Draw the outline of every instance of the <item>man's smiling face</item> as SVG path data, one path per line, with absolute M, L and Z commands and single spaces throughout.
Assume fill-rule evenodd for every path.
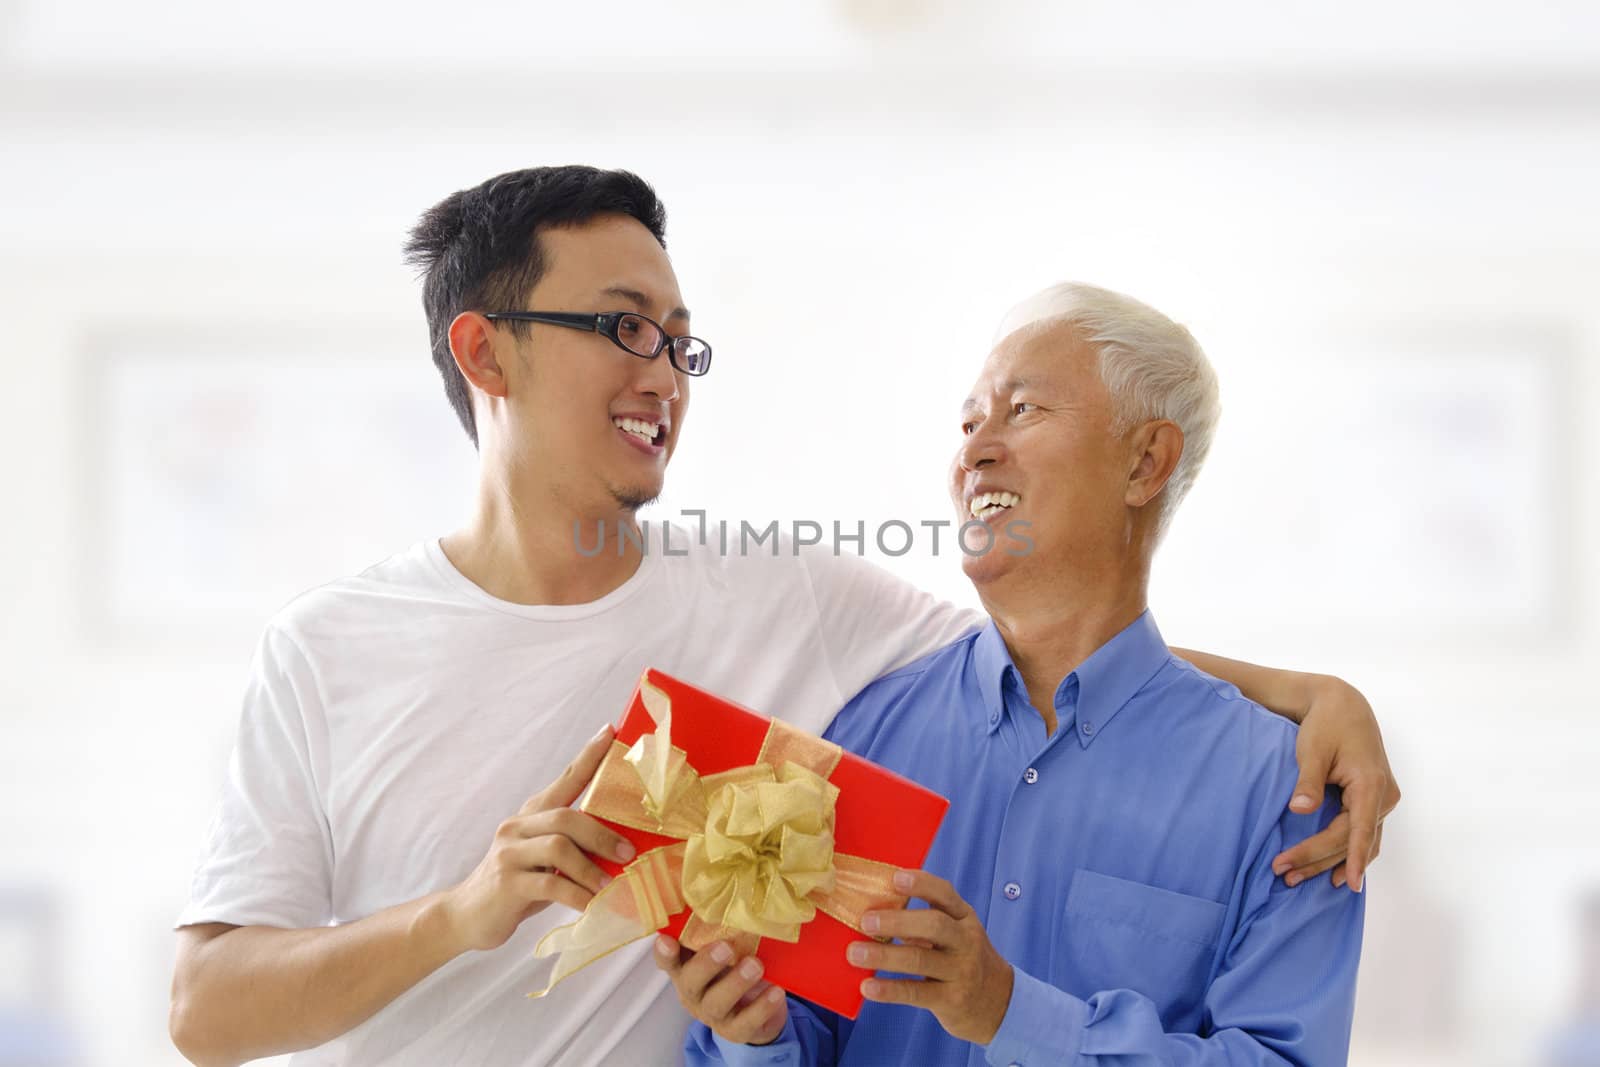
M 1087 562 L 1125 526 L 1126 448 L 1113 430 L 1112 398 L 1100 376 L 1097 351 L 1071 324 L 1057 323 L 1013 332 L 993 349 L 961 411 L 962 441 L 950 469 L 950 493 L 961 523 L 980 520 L 992 528 L 995 548 L 983 555 L 963 555 L 963 569 L 978 587 L 1012 573 L 1030 573 Z M 1015 522 L 1027 522 L 1024 533 L 1035 545 L 1025 556 L 1006 552 L 1019 546 L 1005 531 Z M 982 548 L 983 536 L 975 531 L 966 538 L 971 551 Z
M 649 360 L 628 353 L 600 333 L 534 323 L 520 340 L 504 324 L 498 331 L 496 351 L 516 362 L 519 386 L 514 395 L 516 453 L 531 475 L 544 481 L 562 504 L 584 514 L 636 509 L 660 494 L 688 405 L 690 379 L 672 366 L 666 351 Z M 634 218 L 606 214 L 584 224 L 546 229 L 539 238 L 547 270 L 517 309 L 547 312 L 637 312 L 661 324 L 671 336 L 688 333 L 689 320 L 670 261 L 655 237 Z

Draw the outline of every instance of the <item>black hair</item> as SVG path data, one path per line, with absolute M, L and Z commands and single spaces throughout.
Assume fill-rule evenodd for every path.
M 548 265 L 538 237 L 544 228 L 582 224 L 607 213 L 638 219 L 665 248 L 665 208 L 650 185 L 631 172 L 570 165 L 524 169 L 499 175 L 471 189 L 456 192 L 426 211 L 412 230 L 404 248 L 406 262 L 417 268 L 423 280 L 422 297 L 429 328 L 433 362 L 441 375 L 447 397 L 476 448 L 478 440 L 468 385 L 451 353 L 447 330 L 455 317 L 465 310 L 517 310 L 525 294 L 541 279 Z M 517 334 L 525 332 L 529 323 L 507 322 Z

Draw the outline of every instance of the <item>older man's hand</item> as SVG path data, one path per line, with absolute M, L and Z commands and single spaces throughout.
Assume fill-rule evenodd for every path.
M 1314 681 L 1310 705 L 1301 722 L 1296 755 L 1301 774 L 1289 808 L 1306 814 L 1320 807 L 1327 784 L 1342 788 L 1342 812 L 1321 832 L 1278 854 L 1272 868 L 1290 887 L 1332 868 L 1334 886 L 1348 884 L 1353 891 L 1361 891 L 1366 871 L 1381 850 L 1383 820 L 1394 810 L 1401 798 L 1371 705 L 1357 689 L 1337 678 L 1318 676 Z
M 1013 968 L 994 948 L 976 914 L 948 882 L 924 871 L 899 871 L 895 876 L 896 889 L 928 902 L 930 908 L 871 911 L 863 916 L 863 929 L 870 934 L 897 938 L 900 945 L 866 941 L 851 943 L 846 957 L 857 966 L 918 976 L 913 979 L 867 979 L 862 983 L 863 996 L 872 1001 L 913 1005 L 930 1010 L 951 1036 L 979 1045 L 991 1042 L 1009 1007 L 1014 978 Z
M 738 961 L 729 944 L 720 941 L 695 954 L 670 937 L 661 935 L 657 937 L 655 958 L 658 967 L 669 974 L 685 1010 L 723 1039 L 739 1044 L 762 1045 L 776 1040 L 784 1030 L 788 1016 L 787 998 L 783 990 L 762 980 L 762 962 L 753 956 Z

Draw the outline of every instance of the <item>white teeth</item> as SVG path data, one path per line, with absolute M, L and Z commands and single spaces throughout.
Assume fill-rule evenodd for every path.
M 969 512 L 976 517 L 984 519 L 1005 509 L 1015 506 L 1020 500 L 1020 495 L 1010 492 L 1003 491 L 978 494 L 970 501 Z
M 653 443 L 659 428 L 660 424 L 637 419 L 614 417 L 613 422 L 615 426 L 638 437 L 648 443 Z

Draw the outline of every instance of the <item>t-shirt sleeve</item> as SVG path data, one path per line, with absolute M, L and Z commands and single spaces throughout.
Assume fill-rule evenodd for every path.
M 821 546 L 801 554 L 818 610 L 823 643 L 842 698 L 850 698 L 875 679 L 951 643 L 984 623 L 983 614 L 939 599 L 855 554 L 834 554 L 830 547 Z
M 238 733 L 191 885 L 188 901 L 175 926 L 212 922 L 292 928 L 323 926 L 331 921 L 332 842 L 315 768 L 323 737 L 323 711 L 311 667 L 299 646 L 277 626 L 269 626 L 256 649 L 244 698 Z

